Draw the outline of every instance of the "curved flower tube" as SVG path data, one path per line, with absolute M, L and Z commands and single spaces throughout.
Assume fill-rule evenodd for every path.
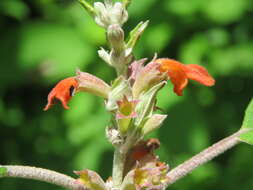
M 153 62 L 160 64 L 159 71 L 163 73 L 167 73 L 167 74 L 174 86 L 174 91 L 178 96 L 182 96 L 183 94 L 183 89 L 187 86 L 188 82 L 188 78 L 196 81 L 206 86 L 212 86 L 215 84 L 215 80 L 213 78 L 204 67 L 195 64 L 191 64 L 185 65 L 173 59 L 161 58 L 162 59 L 157 59 Z
M 78 83 L 74 77 L 71 77 L 64 79 L 59 82 L 51 91 L 48 96 L 48 102 L 44 109 L 44 111 L 47 111 L 54 103 L 55 99 L 57 99 L 61 101 L 62 105 L 65 109 L 69 109 L 68 105 L 67 104 L 73 95 L 78 86 Z

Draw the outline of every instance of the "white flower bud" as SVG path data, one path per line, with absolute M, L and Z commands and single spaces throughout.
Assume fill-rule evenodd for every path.
M 124 46 L 124 32 L 121 27 L 117 24 L 112 24 L 114 25 L 110 25 L 107 30 L 107 37 L 109 42 L 111 46 L 114 50 L 116 53 L 117 54 L 123 50 Z
M 121 26 L 126 22 L 128 18 L 128 14 L 125 8 L 122 3 L 118 2 L 113 5 L 112 4 L 107 2 L 104 4 L 100 2 L 95 2 L 94 4 L 95 18 L 95 22 L 99 25 L 105 28 L 107 28 L 111 25 L 113 24 L 117 24 Z

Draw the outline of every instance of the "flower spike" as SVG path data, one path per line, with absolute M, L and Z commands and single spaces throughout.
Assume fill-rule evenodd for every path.
M 160 64 L 159 71 L 163 73 L 167 73 L 170 79 L 174 86 L 174 91 L 178 96 L 182 96 L 183 94 L 183 89 L 187 86 L 188 82 L 188 78 L 196 81 L 206 86 L 212 86 L 215 84 L 215 80 L 213 78 L 204 67 L 197 65 L 193 64 L 185 65 L 175 60 L 171 59 L 161 58 L 163 59 L 158 59 L 153 62 L 158 63 Z
M 67 104 L 73 95 L 75 91 L 78 86 L 78 84 L 75 78 L 74 77 L 71 77 L 64 79 L 59 82 L 51 91 L 48 96 L 48 102 L 44 109 L 44 111 L 47 111 L 54 103 L 55 99 L 57 99 L 61 101 L 62 105 L 65 109 L 69 109 L 68 105 Z

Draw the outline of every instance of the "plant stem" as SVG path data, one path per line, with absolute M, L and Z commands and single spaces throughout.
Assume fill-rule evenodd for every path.
M 234 146 L 241 142 L 240 141 L 238 137 L 243 133 L 247 131 L 248 130 L 240 130 L 232 135 L 216 143 L 210 147 L 204 150 L 190 159 L 186 161 L 169 172 L 168 172 L 167 176 L 169 177 L 169 180 L 165 187 L 167 187 L 188 174 L 195 169 L 205 163 L 211 160 L 217 156 L 223 153 Z
M 3 167 L 7 169 L 7 173 L 0 177 L 10 177 L 21 178 L 32 179 L 46 182 L 60 186 L 68 189 L 77 190 L 87 190 L 89 189 L 80 184 L 76 183 L 76 180 L 73 178 L 63 174 L 50 170 L 39 168 L 27 166 L 22 166 L 4 165 L 0 165 L 0 168 Z
M 112 173 L 113 179 L 113 188 L 118 189 L 119 189 L 120 185 L 122 184 L 123 178 L 124 165 L 125 163 L 126 155 L 125 153 L 121 153 L 117 148 L 114 152 L 113 169 L 113 175 Z

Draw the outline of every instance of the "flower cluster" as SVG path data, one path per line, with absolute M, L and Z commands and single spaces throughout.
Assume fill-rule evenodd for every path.
M 73 95 L 80 92 L 87 92 L 103 98 L 105 101 L 105 109 L 112 114 L 112 119 L 106 130 L 107 137 L 120 155 L 121 161 L 124 167 L 121 167 L 121 175 L 113 175 L 113 188 L 120 188 L 116 181 L 120 181 L 121 190 L 123 190 L 132 185 L 136 189 L 162 189 L 165 182 L 169 180 L 166 176 L 168 169 L 167 165 L 160 162 L 153 152 L 154 148 L 158 144 L 157 141 L 143 141 L 145 135 L 160 127 L 167 115 L 155 114 L 157 92 L 165 86 L 169 80 L 174 87 L 174 92 L 179 96 L 183 96 L 183 91 L 188 83 L 188 79 L 194 80 L 203 85 L 208 86 L 213 86 L 215 81 L 205 68 L 199 65 L 191 64 L 186 65 L 175 60 L 166 58 L 155 58 L 148 63 L 146 58 L 139 60 L 133 60 L 132 50 L 146 27 L 148 22 L 142 22 L 136 26 L 130 34 L 128 41 L 125 41 L 122 26 L 128 19 L 128 14 L 126 10 L 127 1 L 114 3 L 109 0 L 105 0 L 105 3 L 97 2 L 89 6 L 85 0 L 81 0 L 86 9 L 90 11 L 97 24 L 106 29 L 108 42 L 111 47 L 109 52 L 103 49 L 98 51 L 99 56 L 107 63 L 116 69 L 118 77 L 109 84 L 97 77 L 88 73 L 78 70 L 74 76 L 64 79 L 57 84 L 48 95 L 48 102 L 44 110 L 47 110 L 54 104 L 55 100 L 59 100 L 65 109 L 68 109 L 68 103 Z M 110 185 L 104 183 L 96 173 L 88 170 L 77 172 L 81 177 L 78 181 L 88 187 L 103 189 L 110 189 Z

